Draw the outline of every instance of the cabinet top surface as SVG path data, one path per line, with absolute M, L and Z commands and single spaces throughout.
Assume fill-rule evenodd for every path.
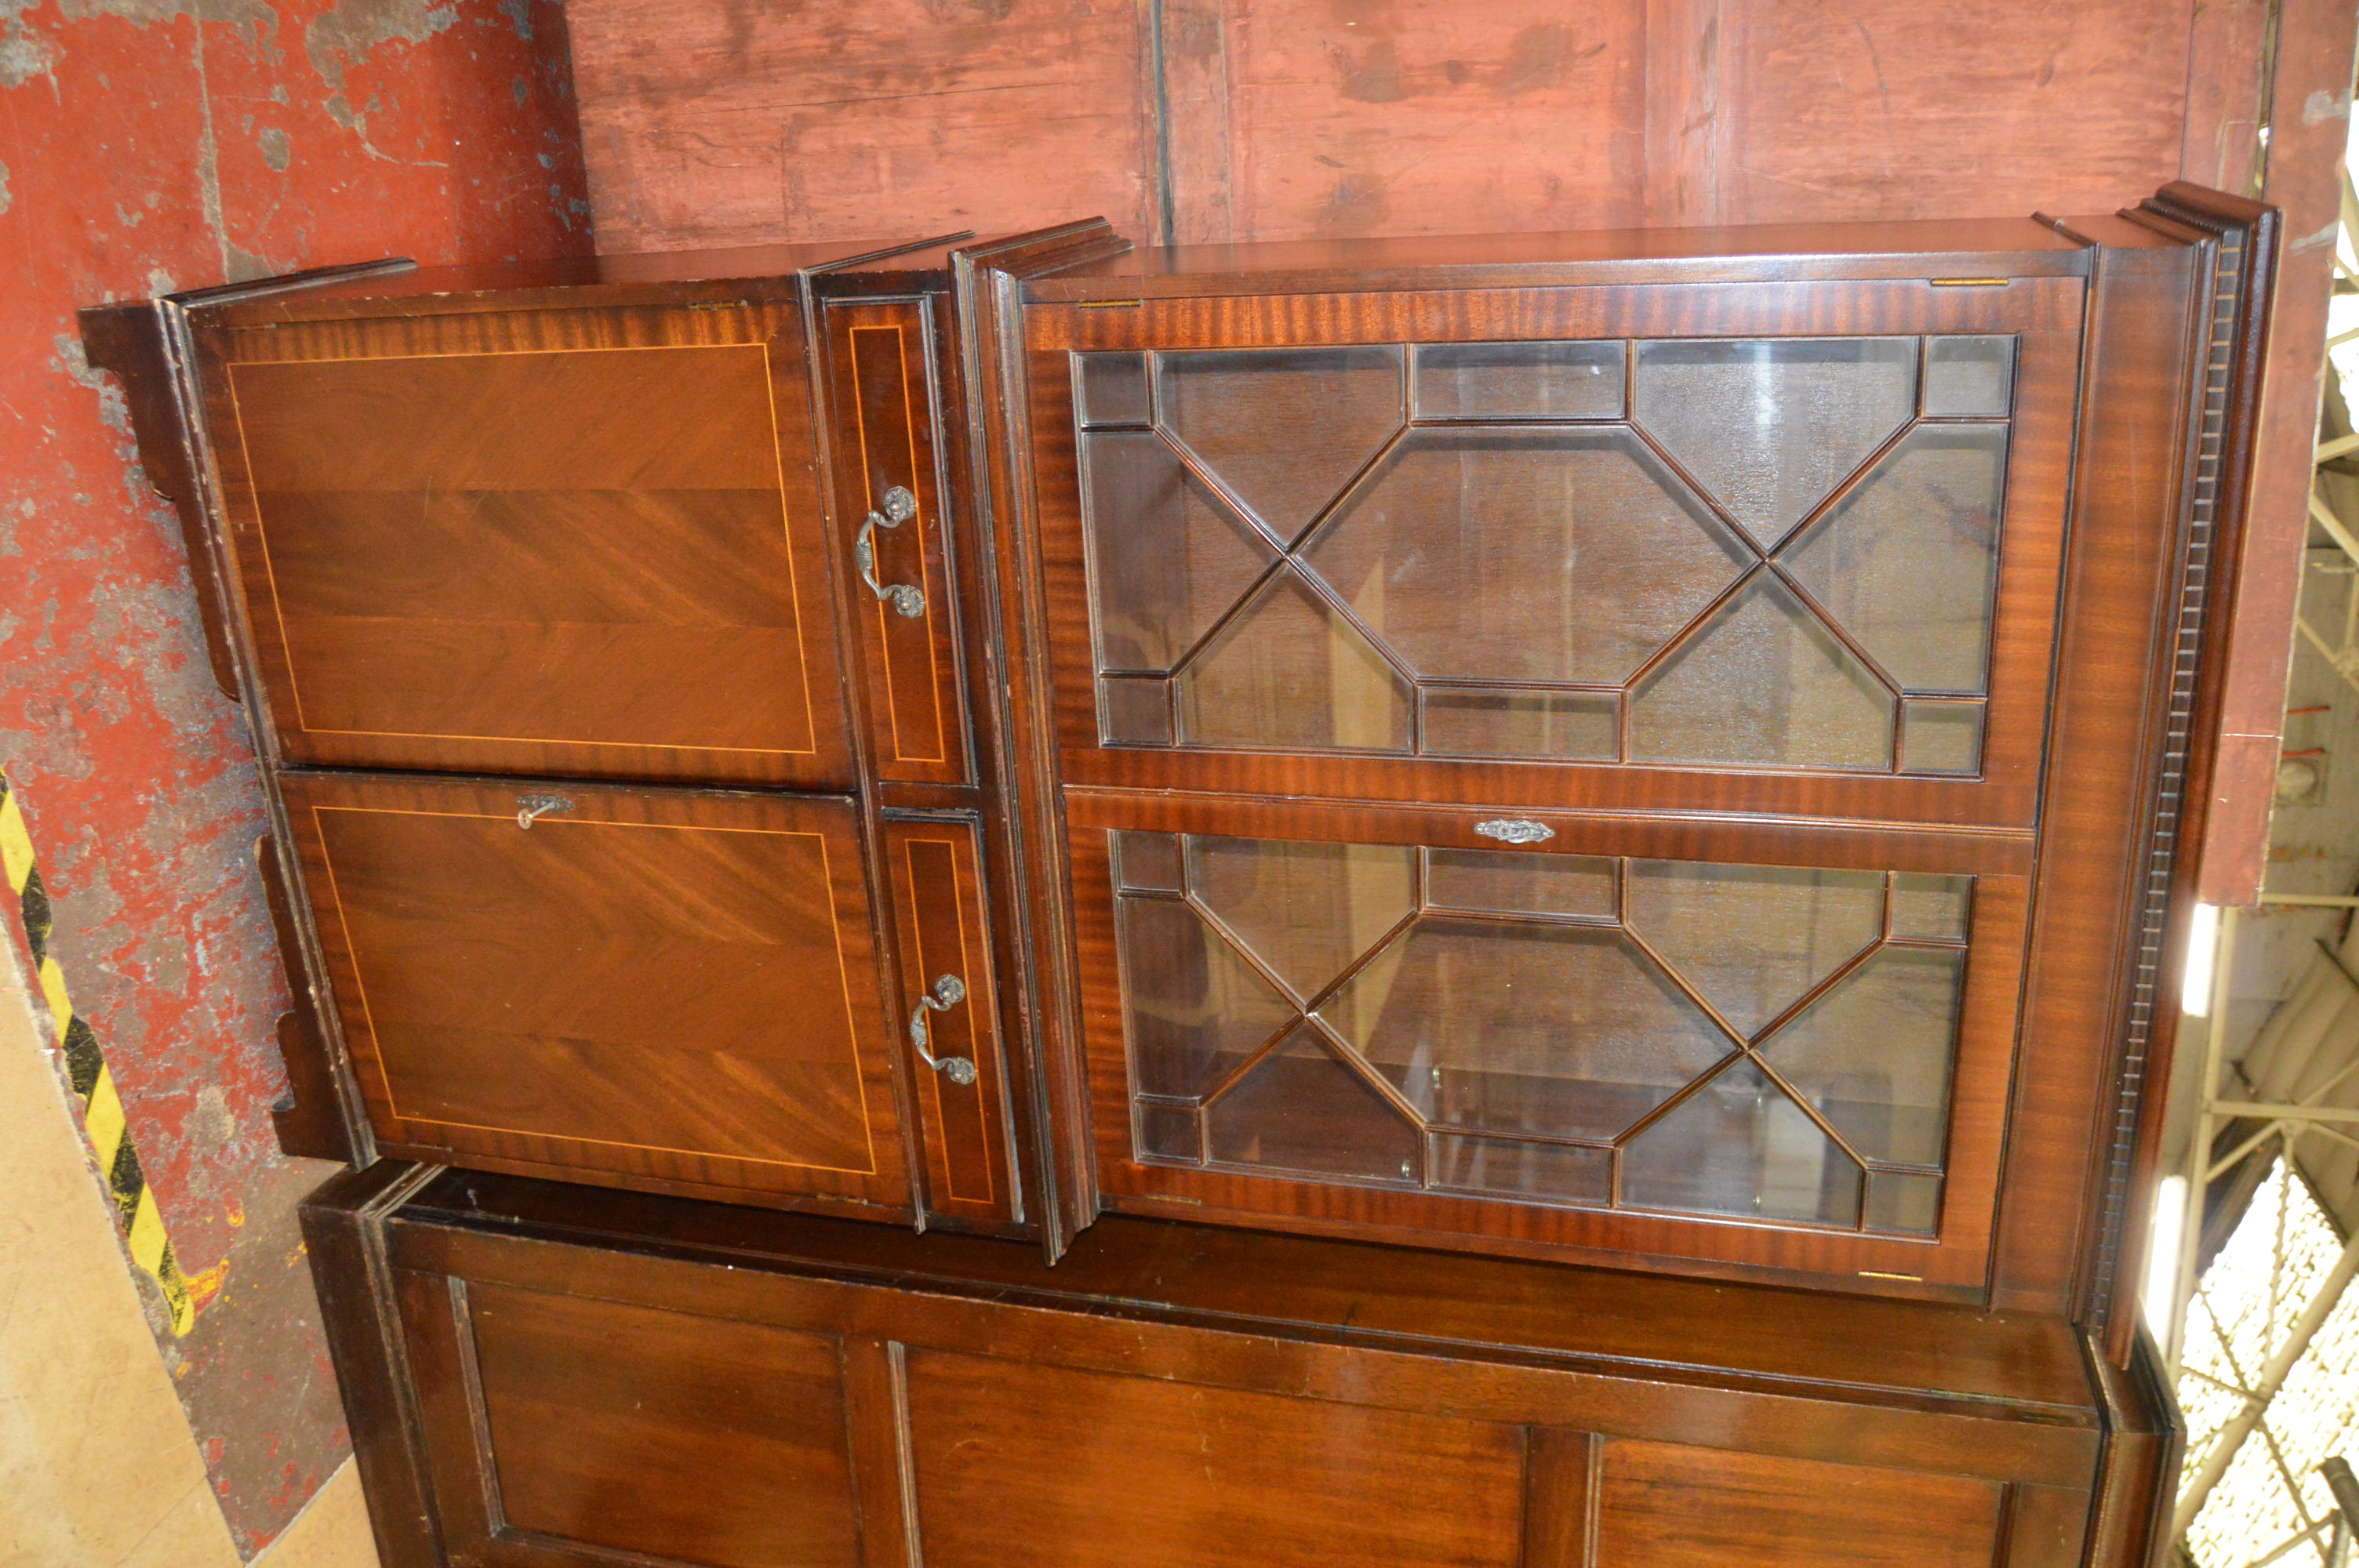
M 395 1215 L 396 1220 L 713 1260 L 725 1254 L 729 1267 L 1008 1297 L 1095 1313 L 1148 1308 L 1291 1338 L 1347 1338 L 1413 1350 L 1585 1364 L 1607 1373 L 1754 1380 L 2011 1407 L 2033 1419 L 2079 1425 L 2093 1422 L 2096 1400 L 2075 1331 L 2061 1318 L 1567 1267 L 1116 1217 L 1101 1217 L 1052 1268 L 1031 1244 L 940 1233 L 919 1236 L 887 1227 L 454 1171 L 433 1180 Z
M 1549 233 L 1430 236 L 1140 248 L 1039 277 L 1029 287 L 1044 302 L 1095 298 L 1125 285 L 1163 293 L 1212 285 L 1249 287 L 1257 278 L 1286 288 L 1348 280 L 1358 287 L 1397 281 L 1447 287 L 1539 281 L 1608 282 L 1825 278 L 1950 272 L 1965 257 L 1977 264 L 1973 270 L 2006 276 L 2071 276 L 2084 271 L 2086 245 L 2030 217 L 1926 222 L 1601 230 Z
M 408 315 L 568 305 L 697 303 L 712 299 L 787 296 L 805 273 L 859 277 L 883 274 L 907 281 L 946 276 L 950 249 L 963 234 L 905 241 L 817 242 L 689 251 L 640 253 L 396 270 L 361 270 L 293 288 L 277 282 L 203 291 L 181 298 L 210 324 L 238 327 L 393 314 Z

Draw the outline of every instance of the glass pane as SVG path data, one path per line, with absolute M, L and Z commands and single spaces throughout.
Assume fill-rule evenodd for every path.
M 1423 720 L 1422 751 L 1438 755 L 1539 757 L 1612 762 L 1617 758 L 1618 698 L 1606 695 L 1425 688 L 1421 694 Z
M 1193 1106 L 1142 1102 L 1136 1106 L 1136 1152 L 1141 1157 L 1195 1163 L 1201 1161 L 1198 1111 Z
M 1425 915 L 1343 985 L 1320 1013 L 1432 1123 L 1476 1130 L 1603 1139 L 1612 1138 L 1727 1054 L 1733 1046 L 1625 935 L 1610 928 L 1486 922 Z
M 1904 689 L 1982 691 L 1985 687 L 2006 436 L 2001 427 L 1921 427 L 1911 432 L 1784 558 L 1796 579 Z
M 1082 421 L 1086 425 L 1146 425 L 1149 419 L 1146 356 L 1139 351 L 1086 353 L 1076 355 Z
M 1279 841 L 1192 836 L 1185 840 L 1190 890 L 1255 957 L 1306 1001 L 1322 990 L 1355 958 L 1379 942 L 1412 911 L 1415 849 L 1402 847 Z
M 1314 1031 L 1306 1025 L 1298 1030 L 1205 1111 L 1210 1155 L 1215 1161 L 1316 1174 L 1397 1181 L 1416 1179 L 1419 1137 L 1377 1093 L 1320 1044 Z
M 1813 1104 L 1862 1157 L 1875 1162 L 1937 1165 L 1943 1157 L 1963 951 L 1886 946 L 1761 1046 L 1761 1055 Z
M 1973 774 L 1980 769 L 1984 713 L 1983 704 L 1908 697 L 1902 702 L 1902 770 L 1916 773 Z
M 1867 1176 L 1866 1227 L 1872 1230 L 1929 1236 L 1937 1233 L 1942 1184 L 1940 1177 L 1919 1173 L 1871 1171 Z
M 1462 911 L 1613 919 L 1615 914 L 1615 861 L 1607 858 L 1496 851 L 1436 849 L 1428 850 L 1427 901 L 1430 906 Z
M 1893 705 L 1881 683 L 1780 584 L 1765 575 L 1751 584 L 1639 687 L 1631 701 L 1630 750 L 1631 760 L 1881 770 L 1890 767 Z
M 1421 419 L 1519 417 L 1544 418 L 1615 418 L 1623 408 L 1625 347 L 1620 341 L 1562 341 L 1419 345 L 1415 353 L 1417 416 Z
M 1176 900 L 1125 895 L 1117 899 L 1118 941 L 1134 1083 L 1137 1092 L 1177 1098 L 1191 1098 L 1209 1091 L 1298 1014 L 1294 1009 L 1189 907 Z
M 1747 1038 L 1752 1036 L 1845 963 L 1877 940 L 1883 928 L 1884 877 L 1874 872 L 1633 860 L 1628 869 L 1629 925 Z
M 1127 890 L 1180 892 L 1182 888 L 1179 838 L 1175 834 L 1125 830 L 1112 833 L 1118 886 Z
M 1404 439 L 1315 536 L 1302 557 L 1413 671 L 1431 678 L 1620 684 L 1734 582 L 1750 556 L 1627 430 L 1560 427 L 1419 429 Z
M 1861 1171 L 1753 1062 L 1737 1062 L 1636 1138 L 1622 1154 L 1622 1192 L 1625 1203 L 1650 1208 L 1854 1226 L 1861 1217 Z
M 1892 904 L 1892 932 L 1896 937 L 1959 941 L 1966 939 L 1973 878 L 1904 873 L 1895 876 Z
M 1173 737 L 1169 686 L 1166 678 L 1154 676 L 1109 676 L 1101 678 L 1099 705 L 1101 739 L 1108 744 L 1169 746 Z
M 1574 1145 L 1538 1143 L 1445 1134 L 1434 1136 L 1430 1184 L 1436 1187 L 1506 1196 L 1523 1201 L 1601 1206 L 1611 1202 L 1612 1155 L 1609 1150 Z
M 1333 612 L 1288 569 L 1274 579 L 1179 677 L 1180 711 L 1185 744 L 1212 746 L 1406 751 L 1408 745 L 1409 689 L 1353 627 Z
M 1402 423 L 1402 351 L 1389 347 L 1173 352 L 1158 355 L 1160 377 L 1158 411 L 1163 427 L 1180 439 L 1278 537 L 1291 539 L 1313 520 Z
M 1151 432 L 1103 431 L 1083 437 L 1089 563 L 1100 669 L 1169 670 L 1258 579 L 1277 552 L 1187 472 L 1175 453 Z
M 2010 410 L 2015 345 L 2013 338 L 2001 336 L 1933 338 L 1928 341 L 1923 410 L 1928 416 L 2006 416 Z
M 1635 375 L 1636 418 L 1764 547 L 1783 537 L 1915 413 L 1916 343 L 1912 339 L 1786 339 L 1763 341 L 1675 341 L 1639 343 Z

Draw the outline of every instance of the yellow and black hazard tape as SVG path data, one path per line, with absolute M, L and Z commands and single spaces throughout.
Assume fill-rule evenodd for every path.
M 147 1186 L 100 1042 L 87 1020 L 74 1014 L 58 960 L 48 951 L 52 922 L 49 903 L 13 784 L 0 770 L 0 857 L 9 886 L 16 897 L 38 984 L 50 1011 L 72 1089 L 82 1103 L 83 1123 L 122 1223 L 135 1265 L 153 1278 L 162 1292 L 175 1335 L 186 1336 L 196 1319 L 195 1303 L 175 1256 L 152 1190 Z

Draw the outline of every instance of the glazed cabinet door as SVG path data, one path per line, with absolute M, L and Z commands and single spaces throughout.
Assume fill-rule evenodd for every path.
M 1064 774 L 1068 784 L 1288 790 L 1353 798 L 1826 812 L 1913 820 L 2023 823 L 2031 816 L 2052 649 L 2077 363 L 2079 280 L 2046 277 L 1957 289 L 1911 284 L 1602 288 L 1302 300 L 1151 300 L 1100 308 L 1035 308 L 1031 384 Z
M 1098 1192 L 1112 1207 L 1519 1251 L 1575 1249 L 1907 1292 L 1977 1295 L 1987 1280 L 2015 1055 L 2064 546 L 2083 285 L 2074 276 L 1217 296 L 1033 304 L 1025 319 L 1041 585 Z
M 215 330 L 201 334 L 211 426 L 248 637 L 279 745 L 290 763 L 848 787 L 853 784 L 819 498 L 814 488 L 800 309 L 788 304 L 478 311 Z
M 410 1157 L 749 1201 L 788 1201 L 878 1217 L 906 1217 L 911 1201 L 894 1077 L 895 1027 L 882 998 L 853 801 L 844 797 L 619 788 L 568 783 L 290 773 L 282 783 L 346 1044 L 382 1149 Z
M 1985 1269 L 2021 974 L 2027 859 L 2003 844 L 1970 849 L 1909 835 L 1868 841 L 1772 829 L 1725 835 L 1558 819 L 1544 849 L 1505 849 L 1484 836 L 1496 820 L 1435 812 L 1265 808 L 1247 820 L 1209 804 L 1123 805 L 1076 801 L 1072 845 L 1100 1183 L 1116 1202 L 1453 1236 L 1510 1248 L 1569 1244 L 1962 1288 Z

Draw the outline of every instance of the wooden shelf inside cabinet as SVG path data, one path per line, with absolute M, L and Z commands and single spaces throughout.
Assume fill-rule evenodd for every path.
M 1708 1568 L 1775 1563 L 2133 1568 L 2152 1546 L 2153 1500 L 2177 1461 L 2177 1430 L 2147 1363 L 2112 1376 L 2062 1319 L 1668 1280 L 1132 1219 L 1103 1220 L 1053 1269 L 1033 1249 L 475 1174 L 342 1177 L 304 1209 L 385 1560 L 396 1568 L 458 1560 L 592 1563 L 621 1552 L 743 1568 L 778 1563 L 997 1564 L 1016 1540 L 1037 1561 L 1181 1568 L 1233 1560 L 1307 1568 L 1343 1553 L 1384 1563 L 1614 1568 L 1670 1559 Z
M 2203 619 L 2212 564 L 2234 548 L 2234 467 L 2274 237 L 2266 209 L 2178 186 L 2120 217 L 1176 248 L 984 277 L 1001 507 L 1019 526 L 999 579 L 1012 606 L 1027 814 L 1073 908 L 1038 934 L 1053 1093 L 1091 1132 L 1063 1172 L 1103 1210 L 2123 1319 L 2114 1312 L 2136 1138 L 2158 1038 L 2152 1000 L 2177 830 L 2206 762 L 2190 730 L 2212 654 Z

